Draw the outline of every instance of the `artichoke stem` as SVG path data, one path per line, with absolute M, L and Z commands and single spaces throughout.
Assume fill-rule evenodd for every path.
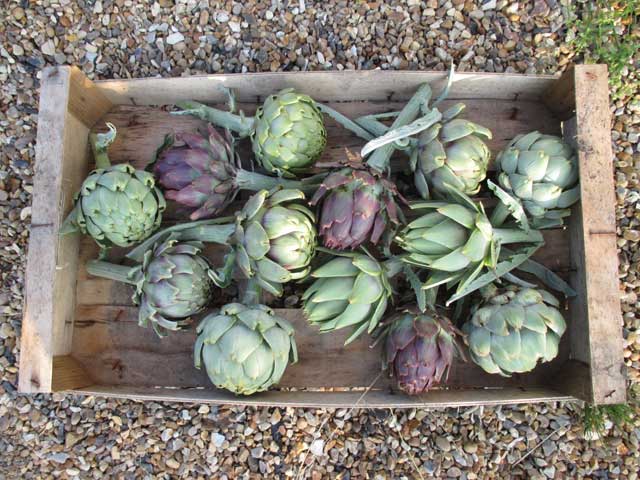
M 180 232 L 180 239 L 187 241 L 199 241 L 207 243 L 213 243 L 225 245 L 228 244 L 228 240 L 232 236 L 236 229 L 236 225 L 232 223 L 224 225 L 203 225 L 191 227 Z
M 218 126 L 231 130 L 239 134 L 240 138 L 248 136 L 252 133 L 254 125 L 254 117 L 246 117 L 242 115 L 238 115 L 211 107 L 195 101 L 176 102 L 176 106 L 184 110 L 177 112 L 171 112 L 175 115 L 192 115 Z
M 242 294 L 241 301 L 245 305 L 256 305 L 261 303 L 262 299 L 262 290 L 255 278 L 250 278 L 252 279 L 247 280 L 244 286 Z
M 298 181 L 279 177 L 274 177 L 253 172 L 241 169 L 236 172 L 236 184 L 239 189 L 252 191 L 269 190 L 279 187 L 286 189 L 296 189 L 301 190 L 307 195 L 312 195 L 320 185 L 327 174 L 321 174 Z
M 493 231 L 494 237 L 499 240 L 501 244 L 518 243 L 543 243 L 544 239 L 540 231 L 536 230 L 531 230 L 528 232 L 522 231 L 524 230 L 501 228 L 494 228 Z
M 105 169 L 110 167 L 111 165 L 108 155 L 107 150 L 109 146 L 115 139 L 117 131 L 114 125 L 110 123 L 106 123 L 109 131 L 105 133 L 90 133 L 89 140 L 94 157 L 97 169 Z
M 356 120 L 359 125 L 367 130 L 377 137 L 383 136 L 389 129 L 389 127 L 372 116 L 365 116 L 367 117 L 362 117 Z
M 405 106 L 400 112 L 389 129 L 394 129 L 408 124 L 415 120 L 420 113 L 422 106 L 428 103 L 431 97 L 431 88 L 426 82 L 420 86 L 416 92 Z M 381 172 L 386 172 L 389 168 L 390 159 L 394 150 L 393 144 L 388 144 L 374 151 L 366 162 L 370 167 Z
M 116 281 L 131 284 L 136 284 L 133 280 L 128 277 L 132 269 L 131 267 L 109 263 L 104 261 L 93 260 L 88 262 L 86 266 L 87 272 L 91 275 L 110 279 Z
M 366 127 L 362 126 L 348 118 L 339 112 L 324 104 L 316 103 L 319 109 L 325 114 L 329 116 L 343 127 L 363 139 L 369 141 L 374 139 L 375 132 L 367 131 Z
M 502 202 L 498 202 L 493 211 L 491 215 L 490 222 L 494 227 L 498 227 L 502 225 L 506 220 L 510 214 L 508 207 Z

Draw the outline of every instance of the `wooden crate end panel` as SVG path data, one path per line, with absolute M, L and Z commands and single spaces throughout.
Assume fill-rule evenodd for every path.
M 589 340 L 589 358 L 593 395 L 591 402 L 596 403 L 618 403 L 626 399 L 626 381 L 624 376 L 622 326 L 619 293 L 614 186 L 611 142 L 607 68 L 603 65 L 581 65 L 574 68 L 574 79 L 576 110 L 576 140 L 580 170 L 582 236 L 576 240 L 581 243 L 584 257 L 584 289 Z
M 571 66 L 558 79 L 554 81 L 544 93 L 542 99 L 547 106 L 559 119 L 564 120 L 570 118 L 574 113 L 576 104 L 575 83 L 575 67 Z

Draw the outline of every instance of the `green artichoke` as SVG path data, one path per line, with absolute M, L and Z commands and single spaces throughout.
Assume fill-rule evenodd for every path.
M 389 367 L 396 380 L 399 389 L 410 395 L 418 395 L 424 393 L 447 377 L 456 354 L 464 358 L 461 348 L 456 339 L 458 332 L 447 318 L 430 309 L 423 313 L 413 309 L 408 309 L 392 318 L 390 326 L 386 334 L 385 345 L 385 362 Z
M 344 344 L 350 343 L 366 330 L 370 333 L 375 329 L 385 312 L 393 293 L 388 279 L 399 271 L 400 262 L 393 260 L 382 263 L 366 255 L 358 253 L 344 254 L 332 259 L 311 273 L 311 277 L 316 279 L 303 295 L 305 313 L 310 324 L 319 326 L 320 332 L 329 332 L 347 327 L 353 327 L 353 333 Z
M 507 148 L 498 154 L 496 161 L 499 184 L 511 198 L 507 198 L 510 207 L 502 203 L 495 209 L 491 219 L 494 225 L 502 224 L 511 210 L 519 222 L 523 223 L 522 214 L 527 215 L 532 221 L 532 225 L 536 228 L 561 224 L 561 218 L 569 214 L 568 208 L 579 199 L 580 189 L 578 182 L 578 160 L 575 151 L 559 137 L 551 135 L 545 135 L 535 131 L 524 135 L 519 135 L 510 142 Z
M 209 302 L 214 284 L 211 277 L 212 273 L 206 259 L 199 254 L 203 245 L 199 242 L 179 242 L 175 239 L 169 238 L 145 252 L 142 263 L 134 267 L 128 267 L 110 264 L 102 261 L 92 261 L 87 264 L 87 271 L 91 274 L 135 285 L 134 303 L 139 306 L 139 326 L 146 327 L 149 322 L 160 337 L 166 336 L 165 330 L 175 331 L 183 328 L 190 323 L 189 317 L 201 311 Z
M 254 278 L 260 287 L 277 296 L 282 295 L 282 284 L 294 280 L 304 279 L 310 271 L 310 262 L 315 252 L 317 237 L 313 214 L 309 209 L 295 201 L 304 199 L 304 193 L 298 190 L 281 190 L 271 193 L 266 190 L 262 190 L 251 197 L 237 216 L 236 229 L 231 241 L 236 255 L 236 264 L 246 278 Z
M 164 197 L 155 186 L 153 176 L 147 172 L 136 169 L 129 164 L 110 165 L 106 150 L 116 137 L 116 128 L 111 124 L 107 124 L 110 131 L 103 134 L 92 134 L 90 139 L 95 155 L 97 169 L 91 172 L 84 181 L 80 190 L 75 197 L 75 206 L 61 227 L 61 235 L 79 232 L 90 235 L 103 250 L 115 245 L 123 247 L 128 247 L 143 240 L 154 232 L 160 225 L 165 204 Z
M 546 362 L 553 360 L 557 355 L 561 337 L 566 329 L 566 322 L 558 309 L 559 301 L 546 291 L 532 288 L 523 288 L 513 285 L 500 289 L 491 283 L 484 291 L 485 300 L 474 308 L 471 319 L 463 325 L 462 331 L 466 333 L 472 360 L 489 373 L 496 373 L 507 377 L 514 373 L 523 373 L 533 370 L 539 361 Z
M 253 151 L 259 163 L 267 170 L 281 176 L 293 177 L 298 174 L 308 172 L 310 168 L 320 156 L 326 145 L 326 131 L 321 113 L 313 99 L 292 89 L 283 89 L 275 95 L 269 96 L 257 111 L 255 117 L 247 117 L 219 110 L 194 102 L 179 102 L 178 106 L 185 110 L 172 113 L 182 115 L 193 115 L 236 132 L 242 137 L 251 136 Z
M 465 108 L 465 104 L 456 104 L 442 114 L 442 120 L 421 133 L 418 139 L 418 154 L 414 176 L 416 186 L 423 198 L 429 198 L 431 192 L 440 197 L 447 196 L 450 186 L 468 195 L 475 195 L 480 189 L 480 184 L 485 179 L 491 153 L 483 138 L 492 139 L 491 131 L 486 128 L 467 120 L 456 118 Z
M 500 245 L 511 243 L 543 243 L 543 238 L 539 231 L 533 230 L 527 232 L 517 229 L 498 229 L 492 227 L 481 204 L 477 204 L 463 195 L 456 193 L 463 203 L 452 203 L 433 201 L 418 202 L 411 205 L 411 209 L 424 210 L 428 212 L 409 223 L 396 238 L 396 242 L 407 254 L 401 258 L 407 263 L 426 268 L 431 272 L 424 288 L 431 288 L 446 283 L 450 286 L 458 284 L 458 294 L 486 268 L 495 269 L 498 261 Z
M 206 316 L 197 327 L 197 337 L 194 349 L 195 367 L 200 369 L 203 362 L 208 376 L 216 387 L 226 389 L 236 394 L 247 395 L 266 390 L 279 382 L 289 362 L 297 363 L 297 352 L 294 337 L 294 330 L 290 323 L 276 315 L 273 310 L 264 305 L 245 305 L 237 303 L 231 303 L 222 307 L 218 313 L 212 313 Z

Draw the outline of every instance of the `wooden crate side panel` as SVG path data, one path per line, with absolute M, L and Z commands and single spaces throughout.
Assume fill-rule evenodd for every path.
M 65 67 L 47 69 L 43 71 L 39 116 L 34 185 L 33 212 L 26 278 L 26 300 L 23 324 L 19 389 L 24 392 L 39 391 L 50 391 L 52 387 L 52 356 L 69 354 L 73 327 L 72 322 L 75 309 L 76 279 L 79 253 L 79 234 L 60 239 L 58 232 L 63 218 L 72 207 L 74 192 L 78 190 L 88 170 L 89 152 L 87 141 L 90 125 L 85 124 L 89 113 L 81 113 L 90 107 L 91 101 L 71 101 L 69 97 L 78 95 L 80 70 Z M 94 113 L 100 118 L 110 107 L 110 102 Z M 69 109 L 69 103 L 76 103 L 73 114 Z M 77 118 L 75 114 L 81 114 L 84 118 Z
M 194 76 L 186 78 L 154 78 L 127 80 L 110 80 L 95 82 L 99 89 L 113 104 L 126 105 L 158 105 L 174 103 L 183 100 L 224 103 L 227 99 L 223 87 L 238 89 L 238 101 L 261 102 L 264 98 L 283 88 L 292 87 L 301 92 L 311 95 L 319 102 L 372 100 L 383 101 L 395 100 L 399 101 L 408 99 L 420 84 L 426 82 L 430 83 L 437 96 L 446 83 L 447 72 L 402 71 L 373 71 L 237 74 Z M 473 98 L 520 100 L 537 100 L 554 81 L 555 77 L 482 73 L 456 73 L 448 98 L 454 100 Z
M 70 67 L 59 67 L 57 68 L 67 70 L 69 74 L 70 88 L 70 93 L 68 101 L 68 111 L 82 122 L 86 127 L 90 128 L 114 106 L 104 95 L 100 89 L 96 87 L 95 83 L 86 77 L 79 68 L 72 66 Z
M 335 391 L 329 392 L 307 391 L 269 391 L 246 397 L 239 397 L 224 391 L 205 389 L 183 389 L 145 388 L 121 386 L 93 385 L 89 387 L 74 390 L 70 393 L 123 398 L 137 400 L 204 403 L 249 406 L 258 406 L 326 408 L 408 408 L 430 407 L 435 408 L 485 406 L 571 400 L 570 397 L 548 388 L 518 388 L 451 390 L 433 390 L 424 395 L 413 397 L 377 390 L 345 392 Z
M 575 67 L 571 66 L 568 70 L 564 72 L 558 80 L 552 83 L 545 93 L 543 94 L 542 99 L 547 107 L 561 120 L 567 120 L 574 116 L 576 103 L 575 86 Z
M 69 355 L 53 356 L 52 391 L 63 391 L 86 387 L 94 383 L 86 371 L 79 362 Z
M 615 207 L 607 73 L 606 65 L 581 65 L 574 68 L 576 115 L 576 134 L 574 142 L 578 152 L 580 172 L 581 205 L 574 210 L 575 215 L 571 220 L 572 246 L 577 269 L 575 284 L 584 307 L 577 306 L 573 326 L 573 358 L 587 362 L 591 370 L 591 397 L 586 399 L 598 404 L 620 403 L 626 401 L 626 383 L 623 372 L 622 320 L 620 311 L 616 237 Z M 588 338 L 580 338 L 586 332 Z

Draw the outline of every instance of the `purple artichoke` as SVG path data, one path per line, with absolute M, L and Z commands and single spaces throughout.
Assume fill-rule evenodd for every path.
M 324 196 L 324 201 L 321 207 L 319 230 L 325 247 L 342 250 L 347 249 L 354 249 L 369 240 L 374 244 L 378 242 L 387 227 L 390 219 L 397 226 L 400 222 L 399 218 L 401 212 L 394 198 L 397 193 L 394 184 L 375 175 L 364 169 L 345 167 L 328 175 L 317 190 L 310 203 L 315 206 Z
M 195 208 L 189 217 L 193 220 L 214 216 L 221 211 L 232 202 L 238 190 L 235 184 L 237 161 L 234 154 L 230 134 L 223 135 L 209 125 L 208 130 L 208 138 L 198 134 L 184 133 L 178 134 L 174 137 L 168 136 L 159 152 L 153 167 L 153 172 L 159 183 L 165 190 L 164 194 L 166 198 L 188 207 Z
M 448 319 L 433 310 L 418 314 L 414 311 L 406 311 L 396 316 L 386 336 L 385 351 L 386 361 L 391 368 L 391 372 L 396 378 L 397 384 L 399 389 L 410 395 L 417 395 L 425 392 L 440 382 L 442 378 L 447 379 L 449 370 L 457 353 L 463 358 L 462 350 L 456 339 L 458 332 Z

